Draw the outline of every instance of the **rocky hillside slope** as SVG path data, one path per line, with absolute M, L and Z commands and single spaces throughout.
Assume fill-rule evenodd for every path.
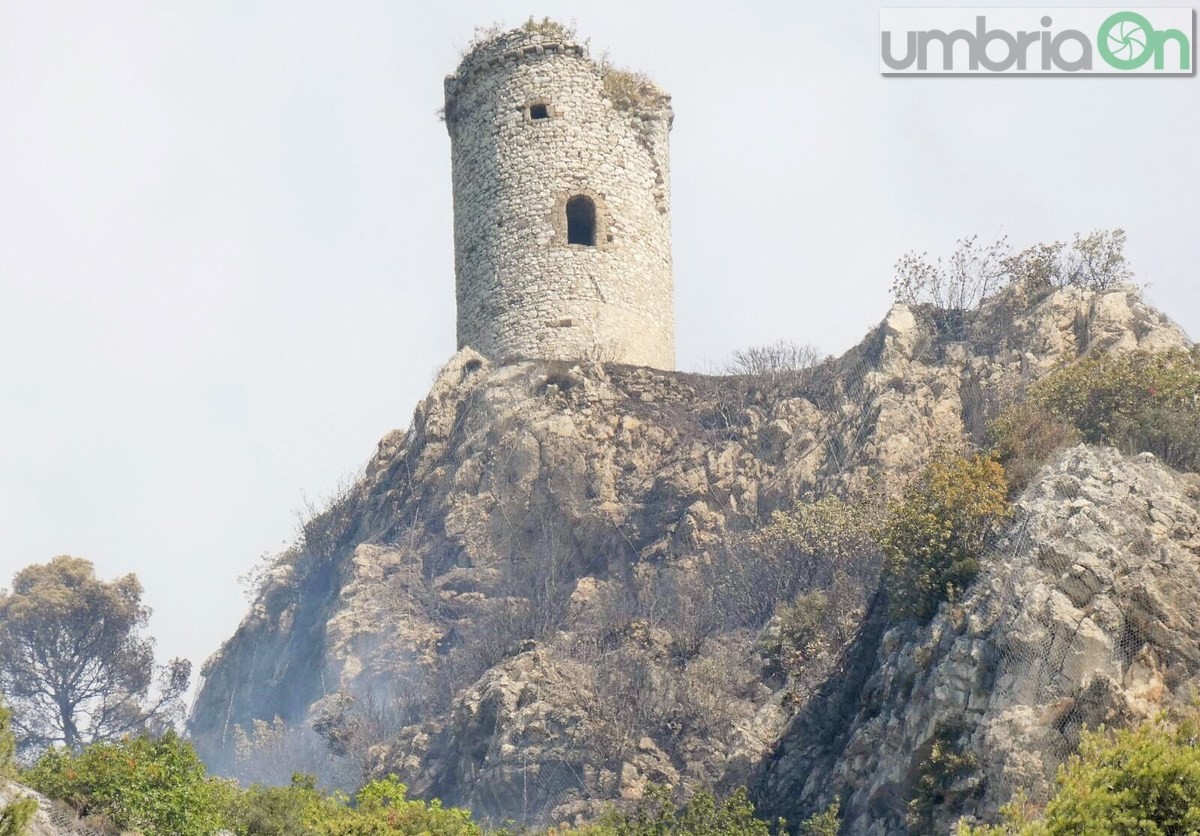
M 1155 715 L 1173 694 L 1189 694 L 1200 670 L 1200 476 L 1173 472 L 1145 453 L 1130 459 L 1113 450 L 1079 446 L 1062 453 L 1019 498 L 1014 524 L 991 554 L 970 593 L 924 628 L 865 629 L 848 657 L 860 657 L 790 724 L 757 789 L 769 809 L 792 816 L 842 797 L 848 832 L 866 834 L 902 833 L 912 788 L 936 743 L 971 760 L 939 809 L 932 810 L 933 832 L 946 832 L 958 815 L 973 814 L 990 821 L 1018 789 L 1036 800 L 1048 797 L 1058 765 L 1075 749 L 1082 726 L 1119 725 Z
M 932 451 L 977 439 L 999 404 L 1049 369 L 1084 352 L 1162 349 L 1187 344 L 1182 332 L 1127 289 L 1098 293 L 1059 289 L 1028 300 L 1010 288 L 974 316 L 962 340 L 949 341 L 928 312 L 897 305 L 857 348 L 810 370 L 711 378 L 632 367 L 533 361 L 493 365 L 466 349 L 447 363 L 407 431 L 387 435 L 358 485 L 305 527 L 305 536 L 272 567 L 244 624 L 207 664 L 189 727 L 208 763 L 227 772 L 244 768 L 256 747 L 237 731 L 276 717 L 295 731 L 317 727 L 341 767 L 398 772 L 413 789 L 495 818 L 530 822 L 592 814 L 605 800 L 638 797 L 648 781 L 723 787 L 750 783 L 766 805 L 795 819 L 839 793 L 853 822 L 897 833 L 923 755 L 938 735 L 979 753 L 982 768 L 960 788 L 965 810 L 991 810 L 1015 781 L 1046 780 L 1082 721 L 1149 705 L 1157 682 L 1172 690 L 1187 678 L 1182 633 L 1193 637 L 1174 589 L 1187 589 L 1185 577 L 1162 579 L 1151 566 L 1186 556 L 1195 506 L 1189 482 L 1145 462 L 1085 448 L 1074 451 L 1030 487 L 1004 553 L 970 599 L 923 630 L 885 632 L 872 604 L 880 561 L 869 549 L 838 560 L 789 561 L 763 551 L 754 534 L 777 512 L 827 496 L 883 498 L 925 464 Z M 781 673 L 761 651 L 778 606 L 811 589 L 830 597 L 835 614 L 801 670 Z

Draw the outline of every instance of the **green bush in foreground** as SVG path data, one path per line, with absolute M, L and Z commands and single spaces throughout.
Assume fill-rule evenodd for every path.
M 312 776 L 294 775 L 290 786 L 241 788 L 233 781 L 210 777 L 190 744 L 171 732 L 159 738 L 140 737 L 113 743 L 96 743 L 75 754 L 63 748 L 47 751 L 22 778 L 48 797 L 65 802 L 80 814 L 111 828 L 155 836 L 207 836 L 225 828 L 240 836 L 483 836 L 485 831 L 471 820 L 469 811 L 407 798 L 407 787 L 395 776 L 369 782 L 353 796 L 320 790 Z M 765 836 L 783 832 L 783 822 L 775 829 L 757 818 L 744 788 L 720 802 L 708 792 L 695 792 L 681 808 L 674 805 L 669 788 L 651 788 L 636 809 L 630 813 L 611 812 L 596 824 L 579 830 L 545 831 L 593 836 L 647 836 L 665 834 L 692 836 Z M 14 805 L 0 813 L 0 836 L 18 836 L 37 803 L 28 809 Z M 803 831 L 823 836 L 836 820 L 836 809 L 819 822 L 824 829 Z M 3 748 L 3 716 L 0 712 L 0 753 Z
M 117 828 L 182 836 L 208 836 L 221 827 L 218 791 L 192 747 L 171 731 L 156 740 L 145 736 L 112 743 L 96 743 L 76 754 L 60 747 L 47 751 L 23 777 L 30 786 L 51 798 L 65 801 L 83 816 L 103 816 Z
M 885 530 L 882 543 L 885 556 L 885 581 L 891 613 L 896 618 L 930 619 L 942 601 L 955 600 L 978 574 L 980 557 L 987 540 L 1011 514 L 1003 466 L 991 458 L 977 455 L 969 457 L 937 456 L 908 489 L 894 510 Z
M 633 813 L 625 814 L 610 813 L 602 822 L 595 836 L 657 836 L 661 834 L 683 834 L 690 836 L 771 836 L 772 828 L 768 823 L 755 817 L 754 808 L 744 789 L 739 789 L 721 803 L 711 793 L 699 791 L 692 795 L 682 808 L 677 809 L 667 788 L 651 787 L 647 792 L 647 796 Z M 784 832 L 781 822 L 776 832 Z
M 23 836 L 26 832 L 29 824 L 38 808 L 38 802 L 32 798 L 20 798 L 0 808 L 0 836 Z M 15 776 L 16 770 L 14 761 L 16 745 L 11 723 L 11 711 L 0 701 L 0 779 L 10 779 Z
M 1006 823 L 996 826 L 959 825 L 957 836 L 1066 836 L 1073 833 L 1094 836 L 1184 836 L 1200 832 L 1200 726 L 1193 717 L 1175 723 L 1162 718 L 1131 729 L 1113 731 L 1104 729 L 1084 733 L 1078 753 L 1059 769 L 1057 793 L 1047 804 L 1041 817 L 1032 816 L 1020 799 L 1005 809 Z
M 804 836 L 839 836 L 841 828 L 840 811 L 840 802 L 835 801 L 821 812 L 812 816 L 801 824 L 800 833 Z
M 406 799 L 407 787 L 393 775 L 367 784 L 355 795 L 351 804 L 340 794 L 329 795 L 309 809 L 304 821 L 322 836 L 425 836 L 476 836 L 483 833 L 479 826 L 471 822 L 469 811 L 456 808 L 444 808 L 437 799 L 428 803 Z
M 38 809 L 38 802 L 33 798 L 23 798 L 14 801 L 4 807 L 0 812 L 0 836 L 25 836 L 29 825 Z
M 310 811 L 325 804 L 326 796 L 316 789 L 315 777 L 309 775 L 295 774 L 289 786 L 268 786 L 255 785 L 243 790 L 231 781 L 223 783 L 220 794 L 224 826 L 240 836 L 321 836 L 321 832 L 308 821 Z
M 314 778 L 295 775 L 291 787 L 253 787 L 243 790 L 233 782 L 209 777 L 191 745 L 170 732 L 157 739 L 143 737 L 90 745 L 76 755 L 63 748 L 47 751 L 23 777 L 31 786 L 51 798 L 65 801 L 82 816 L 97 817 L 120 829 L 136 831 L 152 836 L 207 836 L 225 827 L 242 836 L 477 836 L 482 832 L 465 810 L 443 808 L 438 801 L 427 803 L 406 798 L 407 787 L 394 776 L 368 783 L 353 797 L 317 790 Z
M 786 834 L 786 823 L 781 819 L 774 827 L 755 816 L 753 805 L 744 789 L 739 789 L 721 802 L 713 794 L 702 790 L 691 795 L 681 808 L 672 799 L 670 787 L 652 786 L 647 788 L 645 797 L 632 812 L 610 812 L 596 824 L 575 829 L 552 828 L 543 832 L 541 836 L 668 836 L 769 836 Z M 825 834 L 823 830 L 805 831 L 821 836 Z M 509 831 L 499 831 L 491 836 L 505 836 Z

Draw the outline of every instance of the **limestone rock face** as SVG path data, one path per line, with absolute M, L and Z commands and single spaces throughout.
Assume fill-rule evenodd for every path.
M 962 733 L 997 778 L 962 790 L 981 811 L 1003 800 L 1005 783 L 1051 775 L 1050 750 L 1064 752 L 1081 722 L 1154 704 L 1190 663 L 1189 608 L 1150 557 L 1183 558 L 1191 523 L 1187 481 L 1144 461 L 1127 462 L 1101 451 L 1077 450 L 1031 490 L 1008 546 L 1014 573 L 997 568 L 966 603 L 919 634 L 883 633 L 866 602 L 847 609 L 845 639 L 829 640 L 798 681 L 785 682 L 768 671 L 758 650 L 759 628 L 716 629 L 705 619 L 732 592 L 706 572 L 775 511 L 830 494 L 893 493 L 938 449 L 978 438 L 994 403 L 1058 364 L 1087 351 L 1186 346 L 1185 335 L 1128 289 L 1103 293 L 1056 291 L 1031 300 L 1005 293 L 976 315 L 962 341 L 947 341 L 927 311 L 897 305 L 858 347 L 813 369 L 744 377 L 710 377 L 627 366 L 537 360 L 496 365 L 468 349 L 444 367 L 408 429 L 385 436 L 357 486 L 306 527 L 305 538 L 276 562 L 243 624 L 206 665 L 189 728 L 210 766 L 233 772 L 237 729 L 278 716 L 296 729 L 317 725 L 337 741 L 366 739 L 365 769 L 397 772 L 413 790 L 500 820 L 561 821 L 592 814 L 607 801 L 636 800 L 648 782 L 725 788 L 750 783 L 764 799 L 794 799 L 788 818 L 814 807 L 836 786 L 850 793 L 849 815 L 893 824 L 914 758 L 942 716 L 969 708 L 972 724 Z M 349 717 L 345 705 L 394 708 Z M 1128 644 L 1134 624 L 1150 648 Z M 1037 669 L 1032 647 L 1055 662 Z
M 1062 454 L 1018 500 L 1018 518 L 990 556 L 973 590 L 956 606 L 945 606 L 929 626 L 918 630 L 895 628 L 867 640 L 875 656 L 854 684 L 857 698 L 842 690 L 824 706 L 813 705 L 787 732 L 759 790 L 763 798 L 792 799 L 792 810 L 817 806 L 841 794 L 850 832 L 868 834 L 902 833 L 908 789 L 940 732 L 977 764 L 954 788 L 937 832 L 947 832 L 954 818 L 967 813 L 991 818 L 1016 789 L 1024 789 L 1034 801 L 1048 797 L 1058 765 L 1075 749 L 1081 727 L 1122 724 L 1154 715 L 1172 695 L 1187 694 L 1200 674 L 1200 477 L 1173 472 L 1146 454 L 1130 459 L 1113 450 L 1079 446 Z M 810 725 L 836 708 L 846 720 L 833 735 L 819 733 Z

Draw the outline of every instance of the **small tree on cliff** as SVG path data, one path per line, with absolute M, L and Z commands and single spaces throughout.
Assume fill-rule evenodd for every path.
M 150 697 L 156 674 L 152 639 L 139 635 L 151 611 L 141 604 L 142 587 L 133 573 L 108 583 L 97 578 L 90 561 L 62 555 L 45 564 L 29 565 L 14 577 L 12 592 L 0 595 L 0 688 L 12 706 L 14 731 L 20 748 L 31 751 L 60 743 L 76 751 L 87 744 L 143 731 L 160 731 L 172 722 L 190 677 L 190 663 L 178 658 L 159 671 L 157 693 Z
M 1003 467 L 992 459 L 977 455 L 967 458 L 939 453 L 907 489 L 902 500 L 895 506 L 883 537 L 887 592 L 893 617 L 929 620 L 944 600 L 955 600 L 977 575 L 985 544 L 1014 513 L 1006 498 L 1007 488 Z

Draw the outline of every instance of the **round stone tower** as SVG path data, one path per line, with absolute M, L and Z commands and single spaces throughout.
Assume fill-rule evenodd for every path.
M 545 23 L 497 35 L 472 49 L 445 83 L 445 119 L 451 139 L 454 210 L 458 347 L 469 346 L 488 357 L 588 358 L 673 369 L 675 360 L 668 139 L 673 116 L 669 96 L 641 76 L 598 64 L 556 25 Z

